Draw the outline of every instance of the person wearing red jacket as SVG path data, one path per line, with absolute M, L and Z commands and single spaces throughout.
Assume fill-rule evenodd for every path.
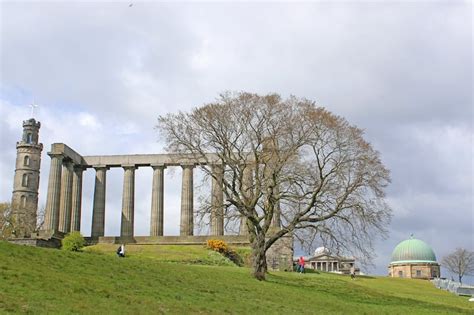
M 300 273 L 304 273 L 304 269 L 305 261 L 303 256 L 300 256 L 298 263 L 299 267 L 298 270 Z

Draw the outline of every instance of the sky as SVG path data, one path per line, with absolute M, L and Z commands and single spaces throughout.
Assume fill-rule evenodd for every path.
M 392 183 L 387 189 L 387 200 L 393 210 L 388 239 L 376 241 L 375 274 L 386 274 L 393 248 L 412 234 L 430 245 L 439 260 L 457 247 L 474 250 L 473 172 L 473 154 L 474 116 L 473 112 L 472 5 L 471 1 L 395 1 L 277 2 L 201 2 L 101 1 L 28 1 L 22 2 L 0 1 L 0 202 L 11 200 L 17 141 L 22 137 L 22 121 L 31 117 L 29 103 L 39 104 L 34 115 L 41 123 L 40 140 L 44 145 L 42 156 L 39 207 L 45 206 L 50 159 L 47 154 L 52 143 L 64 142 L 82 155 L 163 153 L 164 146 L 156 129 L 157 117 L 170 112 L 185 111 L 213 101 L 224 91 L 244 91 L 262 94 L 278 93 L 285 97 L 293 95 L 310 99 L 365 131 L 365 138 L 380 152 L 383 163 L 391 170 Z M 177 235 L 179 230 L 181 170 L 169 167 L 165 173 L 165 235 Z M 136 171 L 135 231 L 138 236 L 149 233 L 152 169 L 141 168 Z M 107 175 L 106 235 L 119 235 L 123 170 L 111 169 Z M 84 173 L 82 232 L 87 236 L 90 232 L 94 172 L 89 170 Z

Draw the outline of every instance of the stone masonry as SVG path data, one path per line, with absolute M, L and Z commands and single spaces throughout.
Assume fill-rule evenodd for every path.
M 44 146 L 39 142 L 39 131 L 41 124 L 32 118 L 23 122 L 23 135 L 21 141 L 16 143 L 17 152 L 16 165 L 13 186 L 12 200 L 11 204 L 14 227 L 13 236 L 18 238 L 29 237 L 35 231 L 37 222 L 38 194 L 40 175 L 41 153 Z

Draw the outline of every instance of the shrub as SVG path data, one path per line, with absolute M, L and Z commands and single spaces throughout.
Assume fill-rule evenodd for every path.
M 221 253 L 226 253 L 229 249 L 228 245 L 223 241 L 221 240 L 208 240 L 207 242 L 207 246 L 208 248 L 218 252 Z
M 239 266 L 243 266 L 244 264 L 243 260 L 237 252 L 230 248 L 228 246 L 224 241 L 220 240 L 208 240 L 207 242 L 207 246 L 208 248 L 220 253 L 221 254 L 225 257 L 232 261 L 235 264 Z
M 73 231 L 65 237 L 62 241 L 62 248 L 63 250 L 72 251 L 78 251 L 83 247 L 85 246 L 85 240 L 83 236 L 77 231 Z

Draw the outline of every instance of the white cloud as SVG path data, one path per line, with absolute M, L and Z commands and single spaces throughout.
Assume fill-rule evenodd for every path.
M 84 127 L 87 129 L 93 130 L 97 130 L 101 128 L 101 124 L 99 122 L 96 117 L 91 114 L 82 112 L 78 114 L 78 119 L 80 126 Z

